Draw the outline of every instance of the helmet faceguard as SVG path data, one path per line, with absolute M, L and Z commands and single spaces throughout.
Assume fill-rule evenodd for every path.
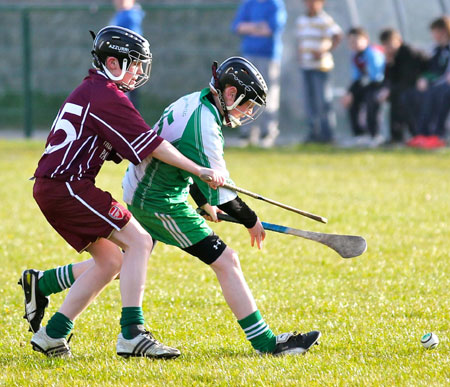
M 233 104 L 225 106 L 229 112 L 234 111 L 239 114 L 239 118 L 229 114 L 230 120 L 234 122 L 235 126 L 242 126 L 247 124 L 257 119 L 263 112 L 266 106 L 265 100 L 258 95 L 254 99 L 250 98 L 245 102 L 249 102 L 248 106 L 242 106 L 246 103 L 241 101 L 245 100 L 244 94 L 240 94 L 235 100 Z
M 121 90 L 126 91 L 135 89 L 146 83 L 150 77 L 152 58 L 148 41 L 140 35 L 132 31 L 122 27 L 114 26 L 106 26 L 96 35 L 90 30 L 91 34 L 94 39 L 92 52 L 93 58 L 93 66 L 102 70 L 108 78 L 115 82 Z M 106 65 L 106 61 L 108 57 L 113 57 L 118 60 L 121 68 L 121 74 L 115 77 L 108 69 Z
M 262 76 L 253 64 L 246 59 L 241 57 L 230 57 L 217 68 L 217 61 L 213 65 L 213 76 L 210 83 L 210 88 L 217 93 L 219 101 L 224 112 L 225 124 L 232 127 L 241 126 L 253 121 L 263 112 L 266 105 L 267 86 Z M 223 95 L 224 90 L 228 86 L 234 86 L 237 90 L 237 95 L 234 101 L 231 105 L 226 105 Z

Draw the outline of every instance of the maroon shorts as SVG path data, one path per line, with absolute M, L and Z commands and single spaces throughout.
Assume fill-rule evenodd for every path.
M 108 238 L 114 230 L 120 231 L 128 223 L 132 216 L 130 212 L 115 200 L 110 193 L 103 191 L 96 187 L 92 181 L 87 179 L 70 182 L 58 181 L 46 178 L 37 178 L 33 190 L 33 195 L 41 210 L 52 227 L 75 249 L 80 253 L 99 238 Z

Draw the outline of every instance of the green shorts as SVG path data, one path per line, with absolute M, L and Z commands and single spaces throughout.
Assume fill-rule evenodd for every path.
M 207 224 L 204 218 L 199 215 L 188 203 L 180 203 L 171 206 L 163 211 L 160 211 L 161 207 L 153 207 L 146 206 L 144 210 L 132 205 L 127 206 L 129 210 L 147 232 L 151 235 L 153 239 L 182 248 L 187 248 L 199 242 L 211 234 L 212 230 Z

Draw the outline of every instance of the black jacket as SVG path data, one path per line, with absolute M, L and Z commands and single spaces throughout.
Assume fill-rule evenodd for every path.
M 433 50 L 433 54 L 428 63 L 427 69 L 424 75 L 429 81 L 434 82 L 444 74 L 448 68 L 450 56 L 450 44 L 445 46 L 438 46 Z
M 392 93 L 400 92 L 414 86 L 422 74 L 429 69 L 430 59 L 421 51 L 415 49 L 404 43 L 397 52 L 392 63 L 387 63 L 385 73 L 385 83 L 387 87 L 389 87 Z

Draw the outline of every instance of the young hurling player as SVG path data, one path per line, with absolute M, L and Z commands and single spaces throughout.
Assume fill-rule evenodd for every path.
M 32 348 L 49 356 L 70 356 L 71 352 L 66 338 L 73 326 L 73 322 L 119 272 L 122 303 L 121 331 L 117 344 L 118 354 L 124 356 L 177 357 L 181 352 L 157 342 L 143 327 L 144 321 L 142 303 L 147 263 L 152 247 L 152 239 L 127 210 L 108 193 L 95 187 L 95 178 L 105 160 L 119 161 L 124 158 L 134 164 L 147 163 L 153 158 L 186 170 L 194 176 L 209 175 L 213 178 L 212 188 L 225 180 L 210 169 L 201 167 L 189 160 L 148 126 L 123 93 L 143 85 L 149 78 L 152 58 L 147 40 L 140 35 L 122 27 L 109 26 L 102 29 L 94 39 L 92 55 L 96 69 L 91 69 L 81 85 L 72 92 L 61 107 L 48 137 L 45 150 L 36 170 L 33 196 L 50 224 L 77 252 L 88 251 L 93 257 L 92 264 L 83 273 L 72 270 L 70 266 L 44 272 L 25 270 L 19 282 L 25 293 L 25 316 L 34 334 L 31 340 Z M 46 296 L 56 289 L 72 287 L 59 311 L 52 316 L 46 327 L 40 327 L 44 308 L 48 303 Z
M 286 333 L 275 336 L 262 317 L 243 275 L 237 254 L 222 241 L 188 203 L 187 198 L 190 184 L 194 183 L 191 187 L 191 193 L 198 205 L 208 210 L 213 219 L 217 221 L 216 207 L 240 220 L 249 231 L 252 245 L 256 242 L 259 249 L 266 235 L 256 214 L 232 191 L 221 188 L 214 190 L 196 176 L 156 159 L 147 159 L 137 165 L 130 165 L 123 180 L 124 198 L 134 216 L 151 235 L 153 239 L 177 246 L 211 266 L 219 281 L 225 299 L 253 347 L 260 353 L 270 353 L 275 355 L 304 353 L 320 338 L 320 332 L 314 331 L 304 334 Z M 213 168 L 228 177 L 229 176 L 223 156 L 223 138 L 221 127 L 223 123 L 230 126 L 243 125 L 255 119 L 264 109 L 267 89 L 264 79 L 255 67 L 246 59 L 239 57 L 230 57 L 217 68 L 213 65 L 213 75 L 209 88 L 184 96 L 166 108 L 158 123 L 154 127 L 158 134 L 176 146 L 179 151 L 201 165 Z M 90 260 L 73 265 L 69 270 L 80 272 L 92 266 Z M 36 290 L 36 297 L 43 298 L 52 292 L 41 293 Z M 63 287 L 54 286 L 53 293 L 61 291 Z M 43 316 L 44 308 L 39 308 L 39 316 Z

